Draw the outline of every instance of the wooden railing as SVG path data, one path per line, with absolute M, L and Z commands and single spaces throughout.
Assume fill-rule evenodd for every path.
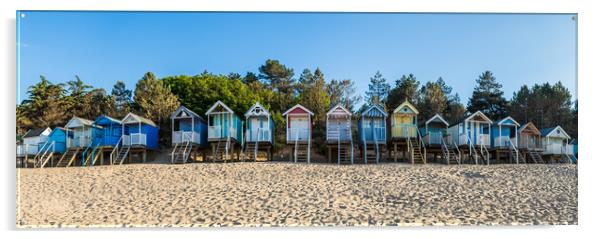
M 185 142 L 190 142 L 200 144 L 200 135 L 198 132 L 190 131 L 173 131 L 172 134 L 172 144 L 179 144 Z
M 124 145 L 147 145 L 147 136 L 146 134 L 138 133 L 132 133 L 129 135 L 123 135 L 123 141 L 122 141 Z
M 272 136 L 269 128 L 263 128 L 247 129 L 246 136 L 246 141 L 251 142 L 271 142 L 271 140 Z M 252 132 L 255 131 L 254 133 Z
M 417 137 L 417 129 L 415 125 L 395 125 L 391 127 L 391 137 L 396 138 L 400 138 Z
M 302 141 L 307 140 L 311 137 L 310 136 L 309 134 L 310 130 L 306 128 L 289 128 L 287 131 L 287 141 Z

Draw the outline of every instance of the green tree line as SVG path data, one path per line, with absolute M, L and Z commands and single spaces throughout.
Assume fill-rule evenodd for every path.
M 104 114 L 120 119 L 130 111 L 155 121 L 160 127 L 161 141 L 164 145 L 169 145 L 170 115 L 180 104 L 202 115 L 219 99 L 241 116 L 250 107 L 258 101 L 271 111 L 276 127 L 276 148 L 282 147 L 284 140 L 285 120 L 281 114 L 295 104 L 301 104 L 314 112 L 314 126 L 313 137 L 317 145 L 323 145 L 327 110 L 340 103 L 356 114 L 371 104 L 380 104 L 389 112 L 406 100 L 416 105 L 420 111 L 419 121 L 425 120 L 436 114 L 441 114 L 451 123 L 458 121 L 469 112 L 481 110 L 495 121 L 509 115 L 522 123 L 533 121 L 540 129 L 560 124 L 572 137 L 577 137 L 577 103 L 571 101 L 571 94 L 561 83 L 523 86 L 507 101 L 503 96 L 502 85 L 488 70 L 477 77 L 473 93 L 465 107 L 458 96 L 442 77 L 422 84 L 414 74 L 401 75 L 391 86 L 378 70 L 370 80 L 368 91 L 361 96 L 357 93 L 354 79 L 328 79 L 320 68 L 302 70 L 297 78 L 295 71 L 277 60 L 268 59 L 258 68 L 257 73 L 249 72 L 243 75 L 232 73 L 227 75 L 215 74 L 206 71 L 197 75 L 169 76 L 159 79 L 151 71 L 144 74 L 137 82 L 133 91 L 127 88 L 123 81 L 117 81 L 110 93 L 88 85 L 78 76 L 64 84 L 55 84 L 41 76 L 39 82 L 28 89 L 27 99 L 17 105 L 17 135 L 21 135 L 31 128 L 64 126 L 73 115 L 85 118 L 92 119 Z

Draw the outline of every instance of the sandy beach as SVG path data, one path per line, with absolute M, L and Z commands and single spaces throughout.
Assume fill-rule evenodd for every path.
M 536 225 L 577 224 L 577 169 L 575 165 L 495 165 L 485 166 L 463 165 L 458 166 L 393 164 L 365 165 L 298 164 L 284 163 L 229 163 L 225 164 L 197 163 L 183 165 L 149 164 L 65 168 L 17 169 L 17 227 L 138 227 L 171 226 L 177 227 L 204 226 L 381 226 L 456 225 Z

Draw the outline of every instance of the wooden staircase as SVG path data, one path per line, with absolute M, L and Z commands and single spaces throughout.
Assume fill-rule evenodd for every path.
M 214 148 L 212 160 L 214 162 L 225 162 L 230 159 L 230 152 L 231 142 L 229 138 L 227 139 L 218 141 L 216 147 Z
M 347 129 L 339 129 L 338 135 L 337 146 L 337 164 L 345 163 L 352 164 L 354 163 L 354 149 L 352 135 L 351 130 Z M 342 136 L 344 136 L 350 140 L 348 141 L 342 141 Z
M 41 160 L 39 167 L 42 168 L 53 158 L 55 149 L 55 141 L 53 141 L 48 147 L 45 151 L 40 160 Z
M 563 161 L 560 161 L 565 163 L 572 164 L 575 162 L 576 162 L 576 158 L 574 158 L 574 155 L 569 155 L 571 154 L 564 153 L 563 155 L 562 153 L 561 160 Z
M 243 160 L 256 161 L 257 161 L 257 157 L 259 144 L 257 141 L 247 141 L 245 144 L 245 148 L 243 154 Z
M 418 163 L 426 164 L 426 160 L 425 156 L 422 151 L 421 143 L 420 139 L 416 138 L 408 138 L 408 151 L 410 155 L 410 160 L 411 164 Z
M 171 156 L 171 160 L 172 164 L 179 163 L 187 163 L 189 160 L 190 154 L 192 150 L 193 146 L 189 141 L 179 143 L 175 145 L 173 150 L 172 151 Z
M 99 147 L 100 143 L 99 143 L 92 147 L 91 148 L 92 152 L 88 153 L 82 166 L 93 166 L 100 155 L 99 153 L 100 149 Z
M 539 164 L 544 163 L 544 161 L 541 155 L 541 153 L 533 149 L 527 149 L 527 154 L 529 159 L 530 158 L 533 163 Z
M 353 144 L 350 142 L 344 142 L 346 143 L 340 142 L 338 148 L 338 152 L 337 163 L 339 164 L 343 163 L 352 164 L 354 163 L 353 151 Z
M 523 157 L 519 150 L 515 146 L 512 141 L 513 140 L 509 140 L 510 148 L 509 146 L 510 152 L 510 156 L 511 160 L 517 164 L 521 163 L 526 164 L 526 160 Z
M 112 164 L 115 165 L 122 165 L 126 158 L 128 157 L 129 153 L 131 147 L 128 145 L 120 148 L 119 149 L 117 155 L 113 160 Z
M 459 153 L 456 153 L 455 149 L 453 148 L 450 149 L 444 139 L 442 137 L 441 142 L 441 149 L 442 147 L 443 156 L 445 160 L 448 165 L 453 164 L 461 164 L 461 160 L 459 156 Z
M 305 162 L 309 163 L 309 145 L 305 142 L 298 142 L 295 144 L 294 153 L 294 161 L 295 163 L 300 162 L 307 161 Z
M 380 145 L 376 143 L 370 144 L 364 143 L 364 163 L 366 164 L 370 163 L 374 163 L 378 164 L 380 161 Z
M 36 167 L 40 167 L 41 163 L 42 163 L 42 159 L 41 159 L 47 151 L 48 150 L 48 146 L 49 144 L 47 140 L 40 148 L 39 147 L 37 154 L 34 156 L 33 161 L 34 168 Z
M 73 165 L 77 156 L 80 152 L 81 149 L 79 148 L 70 148 L 63 154 L 59 160 L 56 165 L 56 167 L 68 167 Z

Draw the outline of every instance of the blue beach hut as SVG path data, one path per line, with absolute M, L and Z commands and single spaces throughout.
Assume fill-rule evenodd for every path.
M 40 157 L 40 167 L 42 168 L 46 166 L 53 166 L 56 159 L 66 152 L 67 131 L 63 127 L 55 127 L 48 136 L 47 143 L 43 153 Z
M 202 118 L 197 114 L 191 110 L 181 105 L 177 110 L 172 113 L 170 117 L 171 121 L 172 132 L 171 136 L 172 140 L 171 163 L 184 163 L 189 161 L 191 156 L 196 159 L 196 155 L 190 155 L 192 154 L 196 154 L 198 149 L 208 147 L 207 134 L 207 125 L 206 120 Z
M 113 148 L 118 142 L 121 137 L 122 133 L 122 128 L 121 121 L 113 118 L 106 115 L 102 115 L 97 117 L 93 124 L 97 127 L 94 128 L 95 133 L 94 134 L 93 145 L 97 145 L 100 147 L 106 147 Z
M 363 111 L 358 122 L 358 128 L 360 136 L 360 146 L 362 150 L 361 154 L 364 159 L 364 163 L 374 162 L 379 163 L 386 149 L 387 135 L 386 124 L 387 114 L 382 107 L 375 104 L 373 104 Z
M 111 152 L 110 159 L 112 164 L 122 164 L 126 159 L 130 162 L 132 162 L 132 156 L 141 157 L 141 162 L 146 162 L 148 151 L 159 149 L 159 127 L 151 120 L 129 112 L 121 121 L 122 131 L 122 136 Z

